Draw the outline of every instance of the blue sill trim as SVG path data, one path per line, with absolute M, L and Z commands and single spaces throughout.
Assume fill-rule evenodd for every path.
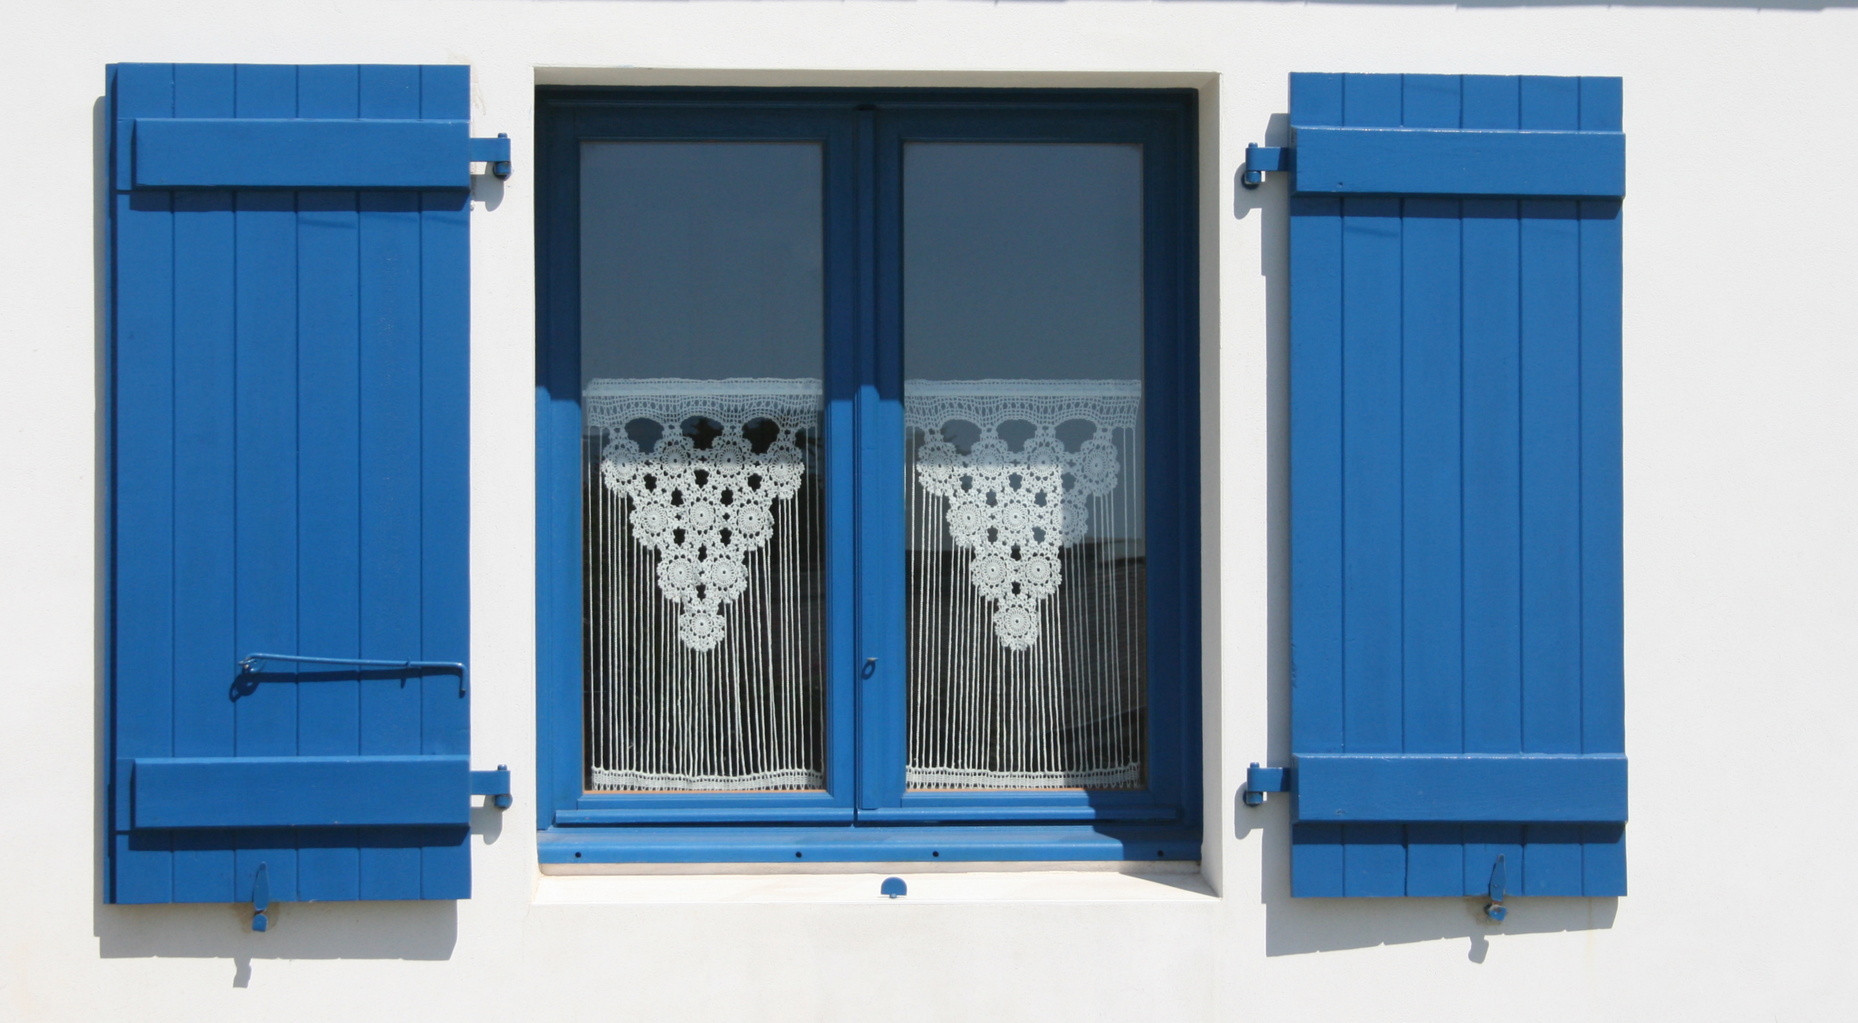
M 1117 861 L 1199 860 L 1200 840 L 1198 829 L 1040 826 L 996 827 L 913 827 L 807 828 L 803 827 L 557 828 L 543 831 L 538 835 L 539 858 L 542 863 L 722 863 L 817 861 L 831 862 L 1104 860 Z

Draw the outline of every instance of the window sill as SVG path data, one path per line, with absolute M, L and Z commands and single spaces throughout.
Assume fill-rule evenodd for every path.
M 911 826 L 830 828 L 760 826 L 566 828 L 545 829 L 538 837 L 538 857 L 543 864 L 796 864 L 818 862 L 837 864 L 903 863 L 1098 862 L 1194 862 L 1200 855 L 1200 829 L 1061 825 L 1002 826 L 983 825 L 956 827 Z
M 851 870 L 832 873 L 771 872 L 751 873 L 588 875 L 579 872 L 600 869 L 602 865 L 564 865 L 573 875 L 554 874 L 547 864 L 533 896 L 535 905 L 831 903 L 1173 903 L 1204 904 L 1219 899 L 1199 872 L 1197 863 L 1113 863 L 1114 869 L 1075 869 L 1079 864 L 969 864 L 981 870 L 920 869 L 924 864 L 854 864 Z M 908 883 L 908 894 L 894 900 L 880 894 L 880 885 L 887 876 L 900 876 Z

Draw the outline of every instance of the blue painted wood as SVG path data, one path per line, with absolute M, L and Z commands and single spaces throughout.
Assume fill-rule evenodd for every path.
M 469 188 L 471 155 L 467 120 L 321 119 L 255 114 L 233 118 L 138 118 L 134 123 L 134 185 L 141 188 Z
M 788 793 L 613 794 L 585 792 L 582 756 L 581 446 L 579 319 L 579 274 L 571 259 L 579 250 L 579 151 L 582 134 L 605 139 L 740 137 L 818 141 L 825 153 L 826 361 L 825 463 L 827 532 L 826 567 L 831 593 L 850 594 L 856 577 L 855 464 L 851 455 L 859 337 L 859 300 L 855 274 L 858 221 L 854 131 L 849 119 L 806 108 L 743 110 L 720 103 L 704 118 L 684 108 L 648 101 L 592 112 L 571 109 L 572 92 L 547 96 L 538 134 L 541 167 L 541 247 L 546 285 L 541 296 L 542 373 L 538 388 L 538 612 L 541 671 L 547 681 L 539 688 L 542 770 L 538 826 L 600 824 L 671 819 L 781 820 L 796 817 L 848 818 L 856 776 L 855 710 L 854 605 L 847 599 L 828 604 L 826 632 L 826 792 Z
M 1402 652 L 1404 749 L 1418 753 L 1462 753 L 1463 722 L 1462 605 L 1457 579 L 1462 575 L 1461 336 L 1461 276 L 1463 272 L 1460 202 L 1455 198 L 1408 199 L 1403 203 L 1401 268 L 1402 328 Z M 1455 823 L 1412 823 L 1406 829 L 1405 892 L 1414 895 L 1456 895 L 1463 875 L 1462 828 Z M 1401 83 L 1403 120 L 1424 128 L 1456 128 L 1461 102 L 1461 83 L 1451 76 L 1404 76 Z
M 469 824 L 470 794 L 469 764 L 467 756 L 281 757 L 237 756 L 188 758 L 138 758 L 133 761 L 132 827 L 141 828 L 274 828 L 397 825 L 462 826 Z
M 361 262 L 368 270 L 360 282 L 361 368 L 360 592 L 361 657 L 390 659 L 421 648 L 421 482 L 420 473 L 421 365 L 420 196 L 399 191 L 365 190 L 359 193 Z M 422 749 L 423 686 L 401 677 L 363 677 L 361 684 L 361 753 L 384 754 Z M 389 893 L 422 892 L 420 849 L 408 843 L 396 841 L 361 848 L 361 897 L 390 898 Z M 408 118 L 420 115 L 420 71 L 411 66 L 363 66 L 359 107 L 363 117 Z
M 296 306 L 302 336 L 318 338 L 317 358 L 301 361 L 297 378 L 299 415 L 298 468 L 301 491 L 317 498 L 301 505 L 297 543 L 299 603 L 306 608 L 357 607 L 360 599 L 356 554 L 359 542 L 360 414 L 358 293 L 360 272 L 356 194 L 348 190 L 297 192 L 298 276 Z M 295 687 L 301 733 L 299 750 L 306 755 L 352 755 L 360 753 L 359 674 L 352 672 Z M 329 844 L 299 850 L 299 885 L 305 899 L 344 900 L 359 898 L 359 836 L 328 833 Z M 352 66 L 317 66 L 298 69 L 299 112 L 309 117 L 356 117 L 359 111 L 359 69 Z M 317 614 L 299 620 L 299 648 L 359 657 L 359 622 L 355 615 Z
M 237 579 L 264 583 L 242 587 L 235 602 L 235 632 L 240 640 L 288 650 L 297 647 L 298 508 L 297 471 L 298 432 L 296 323 L 275 310 L 294 308 L 297 283 L 296 197 L 287 192 L 236 192 L 233 197 L 237 259 L 234 272 L 237 351 L 234 379 L 235 396 L 264 396 L 264 400 L 235 400 L 234 429 L 237 516 L 234 543 Z M 290 756 L 297 752 L 297 694 L 253 690 L 234 703 L 234 751 L 240 757 Z M 246 118 L 295 116 L 297 76 L 294 66 L 242 65 L 234 69 L 235 113 Z M 262 835 L 239 835 L 234 878 L 254 877 L 262 863 L 274 892 L 293 893 L 298 889 L 296 849 Z
M 1621 383 L 1621 203 L 1591 200 L 1579 203 L 1581 436 L 1581 666 L 1581 730 L 1583 751 L 1624 750 L 1623 581 Z M 1583 826 L 1581 840 L 1583 890 L 1625 892 L 1627 883 L 1623 826 L 1591 824 Z M 1598 78 L 1581 80 L 1580 124 L 1583 129 L 1616 130 L 1621 127 L 1621 85 L 1617 79 Z
M 135 266 L 135 274 L 112 273 L 110 283 L 110 382 L 111 424 L 109 438 L 111 584 L 109 590 L 110 741 L 115 751 L 160 756 L 174 753 L 172 722 L 174 684 L 174 449 L 168 429 L 124 429 L 124 424 L 171 424 L 174 416 L 174 286 L 172 198 L 166 194 L 138 195 L 117 191 L 110 198 L 110 258 L 112 267 Z M 132 843 L 122 788 L 114 784 L 107 896 L 119 902 L 167 902 L 173 899 L 172 846 L 166 836 L 140 836 Z M 155 65 L 112 66 L 107 84 L 113 139 L 120 138 L 125 120 L 142 113 L 168 114 L 173 112 L 172 69 Z M 126 180 L 126 151 L 111 144 L 112 181 Z
M 581 829 L 559 828 L 538 835 L 538 857 L 542 863 L 730 863 L 753 862 L 982 862 L 1028 860 L 1158 861 L 1199 859 L 1201 846 L 1197 829 L 1050 825 L 1032 826 L 866 828 L 750 827 Z
M 467 637 L 467 198 L 455 187 L 429 193 L 138 187 L 133 173 L 136 120 L 338 119 L 373 116 L 461 123 L 468 114 L 466 69 L 120 64 L 110 72 L 111 162 L 111 756 L 120 761 L 219 758 L 256 764 L 305 757 L 466 755 L 467 708 L 455 678 L 348 666 L 268 665 L 242 676 L 236 658 L 255 649 L 463 661 Z M 261 862 L 276 900 L 460 897 L 469 891 L 464 829 L 276 827 L 276 810 L 217 827 L 153 828 L 135 815 L 130 777 L 119 773 L 112 786 L 109 898 L 121 902 L 246 900 Z
M 1493 195 L 1591 197 L 1620 197 L 1625 194 L 1624 135 L 1618 132 L 1552 131 L 1491 132 L 1394 128 L 1298 127 L 1295 138 L 1294 188 L 1298 194 Z
M 862 811 L 899 806 L 903 799 L 907 725 L 906 516 L 898 481 L 908 480 L 904 446 L 901 228 L 903 153 L 896 115 L 872 109 L 854 113 L 858 134 L 858 181 L 874 183 L 857 193 L 858 337 L 853 363 L 857 369 L 852 405 L 856 442 L 853 471 L 856 553 L 854 663 L 862 666 L 875 657 L 869 677 L 861 669 L 855 682 L 857 717 L 857 808 Z
M 677 823 L 782 823 L 838 830 L 855 817 L 859 831 L 909 831 L 956 823 L 975 826 L 975 841 L 1030 821 L 1166 824 L 1176 842 L 1198 831 L 1198 765 L 1197 487 L 1197 357 L 1194 320 L 1192 107 L 1184 94 L 1021 91 L 1008 104 L 983 91 L 822 91 L 661 93 L 548 88 L 539 116 L 542 378 L 538 392 L 540 722 L 545 769 L 538 823 L 563 843 L 625 846 L 649 825 Z M 826 499 L 828 522 L 828 769 L 825 793 L 616 794 L 584 792 L 581 741 L 579 466 L 578 148 L 581 139 L 812 138 L 823 140 L 826 159 Z M 1150 695 L 1151 785 L 1147 791 L 911 792 L 902 786 L 905 721 L 901 379 L 898 156 L 903 137 L 974 141 L 1114 141 L 1142 145 L 1145 158 L 1146 287 L 1150 521 Z M 639 860 L 704 857 L 663 853 L 647 841 L 626 856 Z M 789 858 L 793 850 L 777 844 L 735 858 Z M 612 841 L 589 832 L 630 824 Z M 869 679 L 858 672 L 869 656 L 879 660 Z
M 1618 199 L 1492 198 L 1624 194 L 1618 81 L 1484 76 L 1292 75 L 1291 108 L 1299 192 L 1291 199 L 1292 746 L 1299 797 L 1292 849 L 1293 891 L 1300 895 L 1439 895 L 1482 893 L 1497 855 L 1504 855 L 1518 894 L 1618 894 L 1623 888 L 1624 759 L 1619 695 Z M 1545 763 L 1603 776 L 1565 785 Z
M 174 194 L 175 296 L 174 382 L 176 399 L 173 421 L 176 527 L 174 601 L 183 612 L 175 615 L 175 686 L 172 711 L 177 756 L 221 756 L 235 754 L 235 702 L 227 698 L 226 651 L 235 647 L 236 543 L 235 503 L 225 499 L 236 487 L 234 440 L 237 350 L 234 321 L 236 253 L 232 192 L 195 191 Z M 176 835 L 173 870 L 176 901 L 242 901 L 232 843 L 218 836 Z M 183 116 L 224 116 L 234 113 L 234 69 L 230 66 L 181 65 L 174 72 L 176 114 Z
M 1570 755 L 1533 754 L 1457 755 L 1405 754 L 1299 754 L 1295 774 L 1300 819 L 1325 821 L 1572 822 L 1625 820 L 1626 759 L 1616 754 Z
M 453 187 L 424 191 L 420 204 L 419 382 L 420 546 L 420 657 L 437 662 L 466 662 L 470 654 L 469 586 L 470 429 L 468 396 L 470 387 L 469 248 L 470 193 Z M 469 756 L 469 715 L 452 678 L 422 673 L 421 750 L 422 754 Z M 421 896 L 430 899 L 468 898 L 471 892 L 470 849 L 465 843 L 421 845 Z M 469 77 L 463 66 L 421 68 L 420 117 L 439 118 L 470 110 Z
M 537 246 L 539 273 L 536 406 L 537 713 L 538 797 L 535 804 L 537 829 L 553 826 L 557 810 L 575 806 L 585 789 L 582 717 L 584 682 L 581 624 L 583 578 L 581 358 L 580 349 L 580 274 L 556 264 L 562 253 L 579 260 L 580 142 L 573 117 L 538 116 L 536 151 L 538 155 Z
M 1463 350 L 1464 576 L 1465 752 L 1500 753 L 1521 750 L 1521 576 L 1520 461 L 1516 456 L 1521 438 L 1520 383 L 1520 227 L 1515 200 L 1468 198 L 1462 200 L 1465 258 L 1462 297 L 1465 337 L 1480 339 Z M 1520 126 L 1520 78 L 1502 76 L 1464 76 L 1461 121 L 1466 128 L 1516 129 Z M 1521 870 L 1523 830 L 1519 824 L 1465 826 L 1465 891 L 1482 890 L 1497 855 Z

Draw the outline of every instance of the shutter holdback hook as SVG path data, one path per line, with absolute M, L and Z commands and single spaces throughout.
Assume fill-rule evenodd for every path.
M 253 881 L 252 914 L 251 929 L 255 932 L 267 932 L 270 922 L 267 914 L 269 906 L 268 865 L 265 861 L 257 866 Z
M 1485 915 L 1492 921 L 1498 923 L 1503 922 L 1507 915 L 1507 908 L 1502 904 L 1506 896 L 1507 883 L 1505 861 L 1505 854 L 1499 853 L 1494 861 L 1489 881 L 1488 890 L 1489 901 L 1484 908 Z

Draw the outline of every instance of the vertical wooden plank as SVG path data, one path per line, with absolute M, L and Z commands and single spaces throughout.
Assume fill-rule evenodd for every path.
M 1513 890 L 1522 895 L 1574 895 L 1583 892 L 1582 825 L 1565 823 L 1528 824 L 1524 829 L 1523 858 L 1520 876 L 1511 875 Z
M 1621 359 L 1622 285 L 1620 203 L 1613 199 L 1580 202 L 1581 468 L 1581 609 L 1582 752 L 1623 752 L 1623 552 Z M 1583 894 L 1624 895 L 1626 885 L 1623 827 L 1615 824 L 1586 825 L 1583 832 Z M 1615 78 L 1581 80 L 1580 125 L 1587 130 L 1621 129 L 1620 81 Z
M 174 310 L 175 362 L 174 468 L 176 537 L 174 557 L 175 651 L 174 753 L 181 756 L 225 756 L 234 754 L 234 717 L 229 692 L 236 673 L 235 606 L 237 592 L 235 503 L 234 395 L 237 354 L 235 339 L 235 239 L 231 192 L 201 190 L 174 194 L 175 306 Z M 178 901 L 229 901 L 236 898 L 233 854 L 224 835 L 208 832 L 175 833 L 174 898 Z M 233 71 L 229 65 L 178 65 L 175 70 L 175 115 L 228 118 L 235 113 Z
M 1463 493 L 1464 750 L 1468 753 L 1515 753 L 1521 751 L 1521 452 L 1519 278 L 1520 232 L 1514 200 L 1469 198 L 1463 201 L 1462 475 Z M 1519 87 L 1514 77 L 1466 76 L 1463 82 L 1461 124 L 1469 130 L 1519 127 Z M 1484 892 L 1494 861 L 1501 854 L 1511 870 L 1521 868 L 1521 827 L 1513 825 L 1466 826 L 1464 890 Z
M 1464 752 L 1489 755 L 1522 753 L 1522 555 L 1522 408 L 1517 404 L 1522 384 L 1519 265 L 1521 244 L 1515 202 L 1508 199 L 1465 199 L 1464 204 L 1464 327 L 1462 433 L 1464 500 Z M 1522 827 L 1511 824 L 1482 824 L 1464 829 L 1464 889 L 1470 893 L 1487 889 L 1492 863 L 1501 855 L 1513 870 L 1522 864 Z M 1464 78 L 1463 128 L 1516 128 L 1521 121 L 1517 78 L 1472 75 Z
M 1521 233 L 1523 564 L 1523 736 L 1525 752 L 1579 752 L 1581 712 L 1580 557 L 1581 490 L 1579 221 L 1573 201 L 1524 200 L 1520 205 Z M 1581 857 L 1578 826 L 1537 825 L 1526 828 L 1521 889 L 1526 895 L 1580 890 Z M 1522 128 L 1573 130 L 1579 126 L 1579 85 L 1576 79 L 1525 77 L 1520 84 Z
M 421 470 L 420 658 L 469 663 L 468 509 L 469 505 L 469 251 L 468 240 L 469 192 L 441 189 L 421 195 L 419 439 Z M 433 673 L 420 676 L 423 699 L 420 753 L 470 754 L 468 704 L 457 676 Z M 469 898 L 471 881 L 468 836 L 460 833 L 454 843 L 442 837 L 422 849 L 421 898 Z M 462 66 L 434 66 L 421 69 L 421 117 L 469 119 L 469 70 Z
M 1462 103 L 1460 126 L 1468 130 L 1491 130 L 1514 129 L 1520 127 L 1520 80 L 1513 76 L 1479 75 L 1465 75 L 1460 82 Z
M 1298 897 L 1339 897 L 1349 894 L 1346 887 L 1346 863 L 1343 825 L 1299 822 L 1292 828 L 1291 865 L 1292 895 Z
M 1624 823 L 1598 823 L 1582 825 L 1582 885 L 1578 894 L 1589 896 L 1622 896 L 1628 894 L 1624 830 Z
M 1342 208 L 1343 652 L 1345 750 L 1352 752 L 1396 752 L 1402 746 L 1402 601 L 1401 500 L 1403 466 L 1401 455 L 1401 200 L 1393 198 L 1346 198 Z M 1345 889 L 1349 895 L 1403 895 L 1406 869 L 1403 826 L 1395 824 L 1358 824 L 1344 826 Z M 1348 126 L 1387 127 L 1400 125 L 1403 79 L 1396 75 L 1345 75 L 1343 81 L 1343 122 Z
M 1293 722 L 1293 747 L 1305 753 L 1344 751 L 1343 702 L 1342 416 L 1341 263 L 1342 257 L 1341 200 L 1332 198 L 1292 199 L 1292 277 L 1300 282 L 1292 294 L 1291 407 Z
M 297 218 L 299 435 L 299 635 L 303 653 L 339 657 L 360 656 L 359 252 L 356 195 L 347 191 L 316 190 L 299 192 Z M 319 680 L 299 687 L 300 752 L 311 757 L 360 753 L 359 686 L 352 669 L 331 668 L 317 673 Z M 346 900 L 360 898 L 358 835 L 353 829 L 322 829 L 298 851 L 299 897 L 308 900 Z M 357 67 L 307 65 L 299 70 L 299 112 L 305 117 L 357 117 L 359 76 Z
M 1515 200 L 1465 199 L 1463 205 L 1463 411 L 1465 682 L 1465 751 L 1471 753 L 1521 752 L 1521 524 L 1518 510 L 1521 498 L 1520 323 L 1520 231 Z M 1464 85 L 1464 119 L 1467 128 L 1496 129 L 1518 127 L 1516 80 L 1468 75 Z
M 1402 641 L 1400 281 L 1401 233 L 1398 199 L 1348 198 L 1342 202 L 1342 543 L 1343 707 L 1345 752 L 1395 752 L 1402 746 Z M 1400 825 L 1357 824 L 1344 826 L 1345 888 L 1348 895 L 1403 895 L 1405 868 Z
M 1344 751 L 1343 703 L 1342 450 L 1342 208 L 1339 198 L 1291 198 L 1291 407 L 1293 750 L 1313 752 Z M 1292 833 L 1292 887 L 1298 896 L 1342 896 L 1346 889 L 1341 825 L 1297 824 Z M 1291 110 L 1297 123 L 1341 124 L 1343 104 L 1343 75 L 1298 73 L 1291 78 Z
M 1456 75 L 1420 74 L 1401 75 L 1401 127 L 1454 129 L 1460 127 L 1463 77 Z
M 236 647 L 240 652 L 297 650 L 297 541 L 296 220 L 294 196 L 288 192 L 249 190 L 234 195 L 236 365 L 234 394 L 236 537 Z M 287 756 L 297 754 L 297 700 L 300 686 L 287 674 L 282 680 L 241 690 L 234 704 L 234 752 L 242 756 Z M 238 117 L 290 117 L 296 114 L 296 68 L 276 65 L 239 65 L 234 70 L 235 112 Z M 272 898 L 297 899 L 296 850 L 277 846 L 275 832 L 236 835 L 235 872 L 238 899 L 248 898 L 257 867 L 265 863 Z
M 365 190 L 359 197 L 361 363 L 360 367 L 361 657 L 410 660 L 421 647 L 420 580 L 421 533 L 420 398 L 420 218 L 418 194 Z M 362 754 L 416 753 L 421 747 L 422 688 L 418 675 L 369 671 L 361 683 L 360 743 Z M 417 834 L 373 828 L 361 853 L 360 893 L 365 899 L 418 898 L 420 893 L 421 856 Z M 414 118 L 419 115 L 420 73 L 416 66 L 363 66 L 360 70 L 360 112 L 363 117 Z
M 1341 78 L 1342 92 L 1341 125 L 1352 127 L 1397 127 L 1401 124 L 1404 95 L 1404 76 L 1396 74 L 1343 74 Z
M 1344 199 L 1343 260 L 1348 269 L 1343 281 L 1342 426 L 1343 631 L 1345 751 L 1351 752 L 1389 752 L 1401 749 L 1402 566 L 1401 562 L 1400 239 L 1398 199 Z
M 1403 618 L 1403 750 L 1410 753 L 1460 753 L 1463 749 L 1461 458 L 1461 203 L 1456 199 L 1406 199 L 1403 204 L 1402 303 Z M 1407 895 L 1453 895 L 1461 892 L 1463 871 L 1462 827 L 1454 824 L 1409 824 L 1407 828 Z M 1456 129 L 1460 120 L 1460 80 L 1456 76 L 1410 75 L 1403 78 L 1403 126 Z
M 1569 754 L 1580 750 L 1580 576 L 1580 350 L 1579 221 L 1572 201 L 1526 200 L 1521 203 L 1521 297 L 1523 589 L 1523 751 Z M 1525 78 L 1522 82 L 1522 128 L 1571 129 L 1578 126 L 1578 90 L 1575 80 Z
M 1481 895 L 1487 893 L 1494 865 L 1501 856 L 1505 865 L 1504 871 L 1510 890 L 1517 890 L 1516 881 L 1522 869 L 1523 841 L 1523 825 L 1503 823 L 1464 824 L 1464 894 Z
M 112 758 L 173 755 L 173 509 L 173 314 L 174 280 L 171 194 L 165 192 L 117 193 L 112 196 L 111 475 L 111 596 Z M 122 822 L 130 793 L 120 786 L 113 791 L 112 900 L 127 903 L 169 902 L 172 898 L 172 851 L 167 835 L 130 837 Z M 130 64 L 115 69 L 111 84 L 113 161 L 120 167 L 131 161 L 131 118 L 170 115 L 173 111 L 172 67 L 168 65 Z
M 1342 752 L 1344 747 L 1342 665 L 1342 526 L 1341 201 L 1333 198 L 1292 198 L 1290 231 L 1292 270 L 1290 384 L 1292 522 L 1292 748 L 1300 752 Z M 1293 889 L 1297 895 L 1338 896 L 1343 895 L 1343 861 L 1340 825 L 1297 824 L 1291 854 Z

